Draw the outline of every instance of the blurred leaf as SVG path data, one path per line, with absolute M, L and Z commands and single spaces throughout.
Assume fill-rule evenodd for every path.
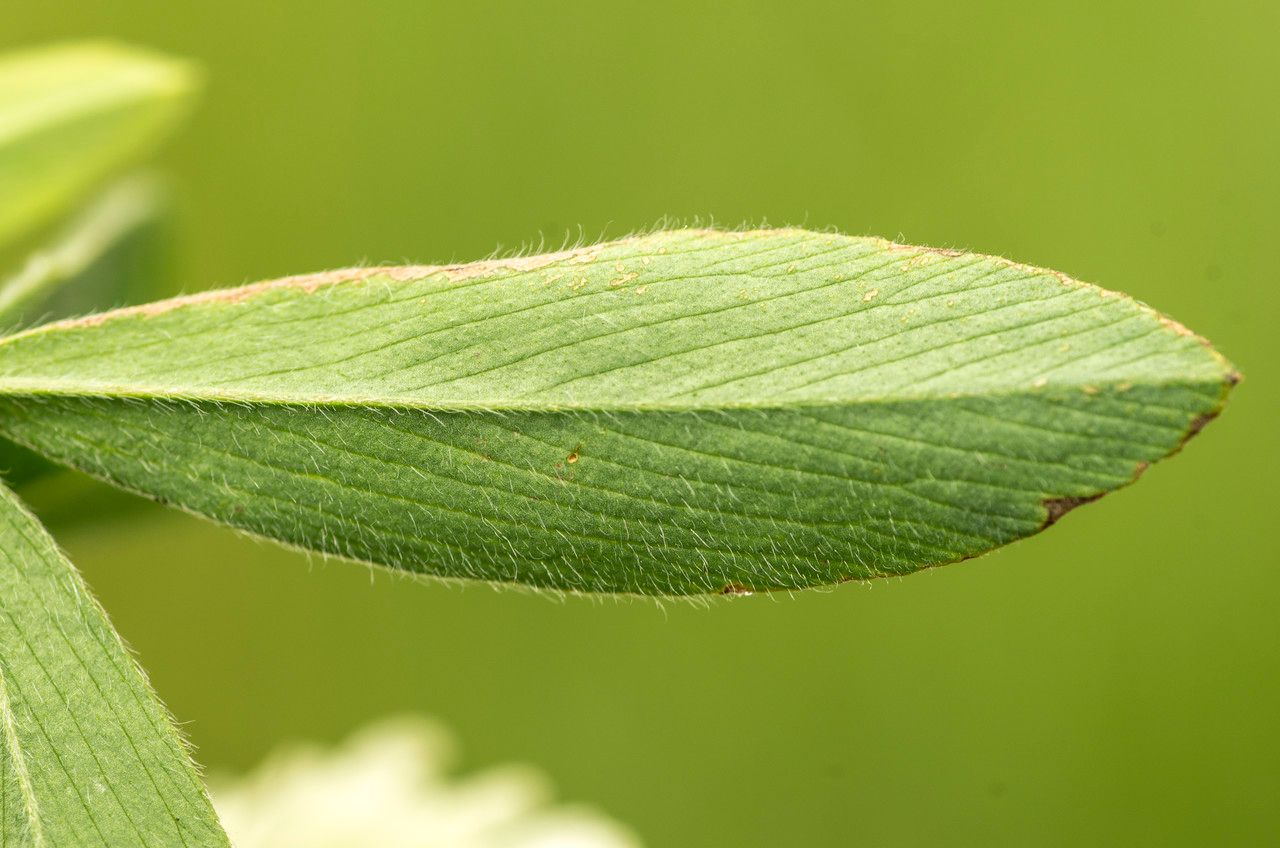
M 284 279 L 49 325 L 0 342 L 0 429 L 19 442 L 112 482 L 249 531 L 319 551 L 425 573 L 579 591 L 678 594 L 787 589 L 912 571 L 977 555 L 1046 527 L 1071 508 L 1131 481 L 1148 464 L 1174 451 L 1220 409 L 1236 375 L 1201 339 L 1137 302 L 1052 272 L 993 258 L 799 230 L 666 232 L 549 255 L 445 267 L 368 268 Z
M 0 710 L 0 813 L 0 845 L 17 846 L 227 845 L 210 803 L 171 721 L 72 565 L 57 550 L 51 538 L 8 490 L 0 487 Z
M 159 190 L 153 180 L 143 177 L 133 177 L 116 183 L 82 211 L 44 248 L 30 255 L 19 270 L 0 282 L 0 325 L 13 323 L 27 311 L 38 307 L 62 285 L 82 274 L 126 237 L 154 215 L 159 203 Z
M 102 180 L 146 155 L 188 109 L 196 80 L 191 65 L 146 51 L 108 43 L 93 42 L 62 45 L 16 53 L 0 59 L 0 246 L 65 212 Z
M 126 178 L 145 181 L 155 193 L 153 200 L 156 204 L 153 215 L 122 234 L 119 239 L 82 271 L 53 288 L 38 308 L 30 308 L 21 318 L 22 328 L 55 319 L 75 317 L 126 305 L 141 303 L 172 295 L 178 285 L 175 280 L 173 217 L 168 185 L 155 174 L 147 174 Z

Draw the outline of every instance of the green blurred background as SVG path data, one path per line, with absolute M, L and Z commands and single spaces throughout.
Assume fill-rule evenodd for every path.
M 467 767 L 518 759 L 545 766 L 567 797 L 599 804 L 657 846 L 1260 845 L 1280 842 L 1280 581 L 1273 514 L 1277 459 L 1277 251 L 1280 247 L 1280 4 L 1224 0 L 1184 3 L 688 3 L 162 2 L 52 0 L 6 6 L 0 48 L 106 35 L 198 59 L 208 74 L 206 100 L 162 162 L 176 195 L 166 291 L 191 290 L 362 262 L 464 260 L 533 242 L 622 234 L 663 217 L 824 227 L 1007 255 L 1135 294 L 1207 335 L 1247 374 L 1227 413 L 1181 456 L 1040 537 L 972 563 L 872 585 L 700 607 L 570 599 L 416 583 L 345 563 L 312 561 L 151 505 L 119 512 L 105 493 L 72 511 L 47 508 L 58 532 L 212 769 L 247 768 L 282 739 L 336 739 L 371 718 L 410 710 L 440 716 L 460 732 Z

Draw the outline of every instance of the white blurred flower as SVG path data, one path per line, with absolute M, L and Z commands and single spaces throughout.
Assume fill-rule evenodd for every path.
M 534 768 L 507 765 L 459 780 L 445 774 L 453 754 L 450 736 L 440 726 L 418 719 L 400 719 L 378 723 L 355 734 L 335 750 L 298 746 L 276 752 L 254 772 L 236 780 L 211 780 L 211 790 L 218 812 L 235 848 L 638 848 L 639 842 L 626 828 L 587 808 L 550 804 L 549 780 Z

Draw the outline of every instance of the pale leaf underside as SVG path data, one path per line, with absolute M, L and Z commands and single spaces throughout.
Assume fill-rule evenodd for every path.
M 991 257 L 900 246 L 883 241 L 785 229 L 736 233 L 688 230 L 660 233 L 554 254 L 457 266 L 359 269 L 281 280 L 53 324 L 0 342 L 0 431 L 54 458 L 121 485 L 248 531 L 313 550 L 417 572 L 577 591 L 676 595 L 794 588 L 893 574 L 963 559 L 1036 532 L 1071 507 L 1131 481 L 1146 465 L 1172 452 L 1220 409 L 1235 372 L 1200 339 L 1129 298 L 1046 271 Z

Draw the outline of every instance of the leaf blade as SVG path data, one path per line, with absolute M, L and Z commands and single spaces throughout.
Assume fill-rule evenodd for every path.
M 0 487 L 0 720 L 4 741 L 0 766 L 5 812 L 1 823 L 4 844 L 41 846 L 120 845 L 227 845 L 205 793 L 169 718 L 77 573 L 41 527 L 8 490 Z
M 1218 411 L 1235 372 L 1198 339 L 1140 304 L 1056 274 L 988 257 L 904 248 L 884 242 L 787 230 L 732 234 L 698 231 L 663 233 L 554 255 L 463 266 L 334 272 L 166 302 L 21 334 L 0 344 L 0 429 L 21 442 L 117 483 L 286 543 L 411 570 L 580 591 L 676 594 L 791 588 L 908 571 L 972 556 L 1037 531 L 1064 508 L 1130 482 L 1138 469 L 1177 449 L 1197 421 Z
M 0 198 L 0 246 L 58 216 L 106 178 L 137 161 L 166 136 L 189 109 L 196 78 L 191 65 L 149 52 L 104 42 L 82 42 L 28 50 L 0 57 Z

